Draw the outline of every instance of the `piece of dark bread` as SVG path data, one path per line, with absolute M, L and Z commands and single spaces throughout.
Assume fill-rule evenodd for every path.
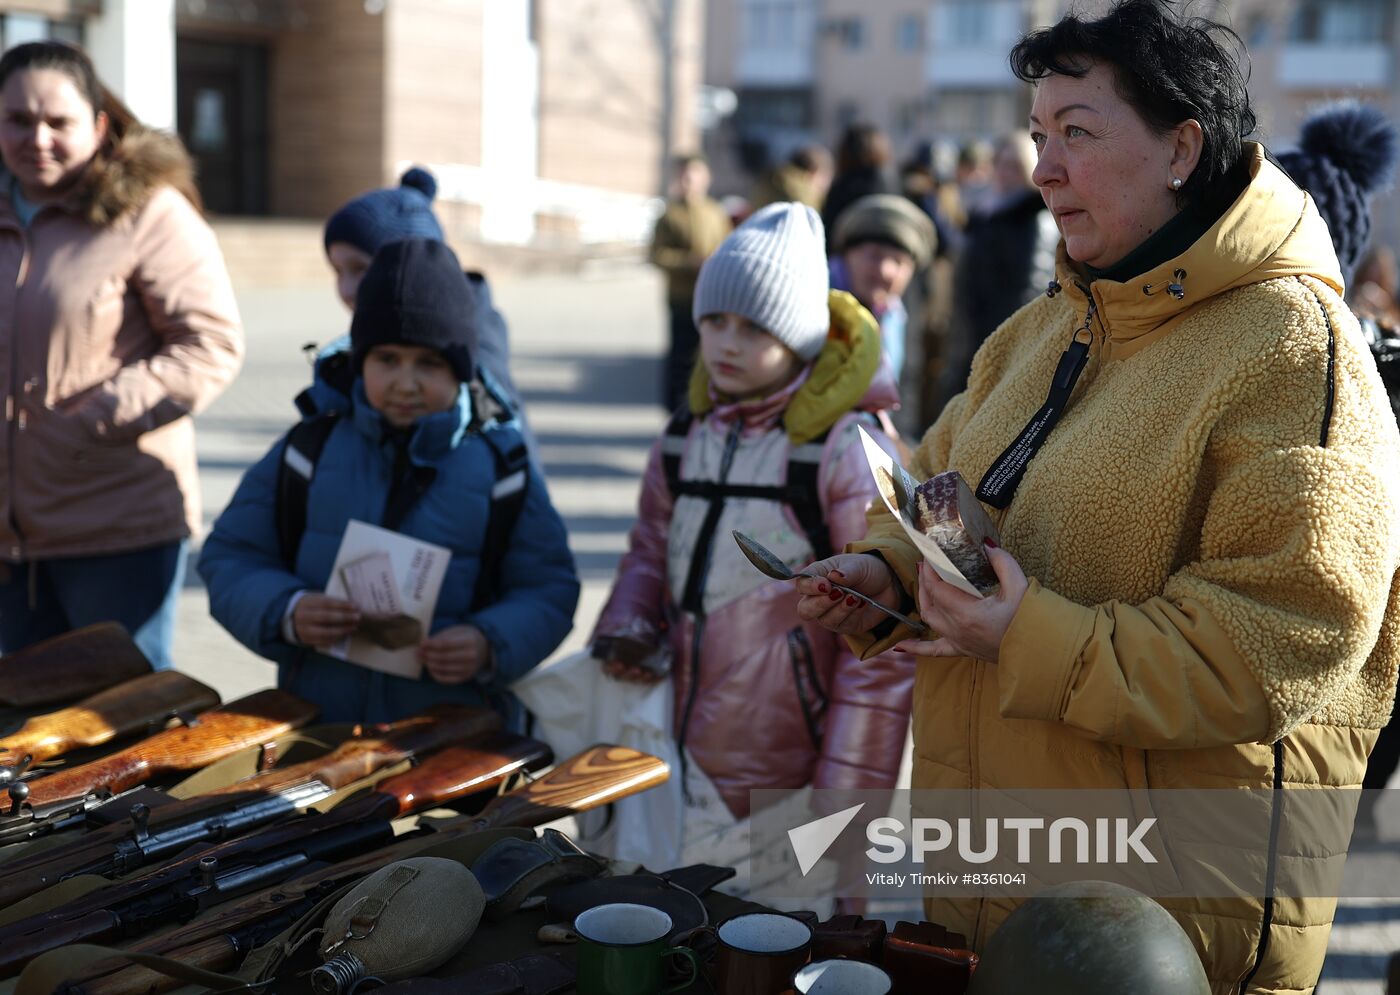
M 989 538 L 1000 546 L 1000 536 L 971 489 L 957 471 L 951 470 L 932 477 L 918 486 L 915 493 L 915 510 L 918 528 L 938 545 L 967 580 L 983 594 L 997 589 L 999 583 L 984 550 L 983 542 Z

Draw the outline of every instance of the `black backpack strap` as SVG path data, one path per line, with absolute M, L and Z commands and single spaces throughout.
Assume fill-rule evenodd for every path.
M 814 559 L 824 559 L 832 554 L 829 531 L 825 522 L 818 489 L 818 477 L 830 429 L 819 437 L 801 445 L 792 447 L 789 454 L 786 485 L 789 496 L 788 503 L 812 546 Z
M 831 428 L 812 440 L 790 449 L 785 483 L 781 485 L 757 485 L 721 484 L 714 481 L 680 481 L 680 462 L 693 418 L 687 408 L 680 408 L 673 414 L 665 429 L 662 454 L 663 471 L 671 496 L 689 495 L 713 501 L 722 498 L 761 498 L 787 504 L 792 510 L 813 549 L 814 559 L 824 559 L 833 553 L 820 499 L 819 474 Z M 863 412 L 857 416 L 877 427 L 878 420 Z
M 662 470 L 669 490 L 673 497 L 680 493 L 680 466 L 686 443 L 694 418 L 687 405 L 682 405 L 670 417 L 665 427 L 662 444 Z
M 276 489 L 277 539 L 282 560 L 289 570 L 294 570 L 298 548 L 306 529 L 309 492 L 319 458 L 339 416 L 337 412 L 327 412 L 299 422 L 287 434 L 278 466 Z
M 380 524 L 385 529 L 397 532 L 409 512 L 436 479 L 437 471 L 435 467 L 427 466 L 409 465 L 401 474 L 396 475 L 385 505 Z
M 526 501 L 530 484 L 528 451 L 521 435 L 513 429 L 502 427 L 482 432 L 481 436 L 491 448 L 496 467 L 481 558 L 481 565 L 471 608 L 476 612 L 499 598 L 501 565 L 507 548 Z

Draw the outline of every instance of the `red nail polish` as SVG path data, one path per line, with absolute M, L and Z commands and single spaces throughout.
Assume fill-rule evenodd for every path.
M 829 598 L 835 602 L 839 602 L 843 596 L 842 592 L 836 590 L 830 591 Z
M 896 647 L 892 650 L 896 653 L 907 654 L 909 651 L 899 647 Z
M 846 602 L 847 606 L 854 607 L 858 603 L 856 598 L 852 597 L 847 597 Z
M 984 544 L 992 548 L 1000 548 L 998 544 L 992 539 L 989 537 L 984 539 Z
M 820 593 L 828 593 L 828 586 L 824 583 L 819 583 L 818 588 Z

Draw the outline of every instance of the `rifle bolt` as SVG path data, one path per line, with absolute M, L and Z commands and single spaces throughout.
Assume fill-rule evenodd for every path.
M 198 861 L 197 875 L 201 884 L 206 887 L 211 888 L 215 886 L 218 866 L 218 859 L 214 857 L 203 857 Z
M 12 806 L 9 814 L 14 815 L 18 815 L 24 802 L 30 796 L 30 787 L 26 782 L 20 781 L 10 785 L 8 789 L 8 794 L 12 801 Z
M 134 827 L 134 836 L 137 841 L 142 841 L 148 837 L 148 825 L 150 813 L 149 807 L 143 803 L 136 803 L 131 807 L 129 815 Z

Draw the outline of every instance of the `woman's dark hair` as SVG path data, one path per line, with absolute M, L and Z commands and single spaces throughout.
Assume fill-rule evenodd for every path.
M 26 70 L 51 70 L 60 72 L 69 77 L 79 92 L 93 109 L 94 117 L 100 112 L 105 112 L 108 118 L 108 132 L 103 151 L 109 151 L 138 123 L 133 113 L 100 82 L 90 58 L 80 49 L 66 43 L 55 41 L 38 41 L 17 45 L 7 50 L 0 58 L 0 88 L 16 72 Z
M 122 142 L 130 136 L 155 136 L 154 132 L 146 132 L 137 118 L 123 102 L 102 84 L 89 57 L 81 49 L 63 42 L 41 41 L 13 46 L 0 57 L 0 88 L 15 72 L 35 70 L 57 71 L 68 77 L 93 110 L 93 114 L 105 113 L 107 120 L 106 134 L 86 172 L 89 192 L 89 219 L 103 225 L 122 210 L 122 196 L 116 193 L 107 198 L 91 192 L 101 185 L 97 179 L 124 158 Z M 158 153 L 147 151 L 147 158 L 155 157 L 163 164 L 166 182 L 183 195 L 198 211 L 202 211 L 202 201 L 186 151 L 176 138 L 165 143 L 172 146 Z
M 1163 134 L 1187 119 L 1197 119 L 1204 133 L 1200 162 L 1178 194 L 1180 204 L 1193 203 L 1205 195 L 1236 165 L 1243 153 L 1243 140 L 1257 125 L 1247 91 L 1247 58 L 1242 41 L 1230 28 L 1202 17 L 1179 17 L 1172 0 L 1118 0 L 1105 16 L 1091 21 L 1071 13 L 1052 26 L 1028 33 L 1010 52 L 1011 71 L 1024 82 L 1038 82 L 1053 74 L 1083 78 L 1095 61 L 1112 69 L 1116 89 L 1153 131 Z M 1228 51 L 1237 47 L 1246 68 Z
M 837 152 L 837 172 L 844 174 L 864 170 L 879 169 L 891 159 L 890 141 L 877 126 L 867 123 L 857 123 L 849 126 L 841 138 Z

